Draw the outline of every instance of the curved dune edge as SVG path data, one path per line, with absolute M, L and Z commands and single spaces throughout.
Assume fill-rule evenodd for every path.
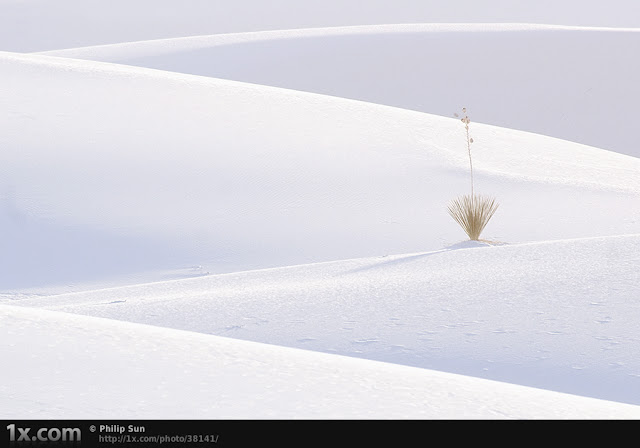
M 2 359 L 10 359 L 3 382 L 6 418 L 110 418 L 117 412 L 118 418 L 241 418 L 245 419 L 368 418 L 432 419 L 579 418 L 640 419 L 639 407 L 550 392 L 406 367 L 215 337 L 147 326 L 47 311 L 0 306 L 3 337 Z

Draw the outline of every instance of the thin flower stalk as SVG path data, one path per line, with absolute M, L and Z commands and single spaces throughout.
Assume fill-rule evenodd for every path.
M 498 204 L 494 198 L 475 195 L 474 189 L 473 166 L 471 148 L 474 139 L 470 137 L 469 125 L 470 120 L 467 114 L 466 108 L 462 108 L 463 116 L 461 120 L 464 123 L 467 142 L 467 146 L 470 168 L 471 194 L 462 196 L 454 200 L 449 204 L 448 209 L 449 213 L 452 217 L 462 228 L 471 240 L 479 240 L 480 235 L 498 208 Z

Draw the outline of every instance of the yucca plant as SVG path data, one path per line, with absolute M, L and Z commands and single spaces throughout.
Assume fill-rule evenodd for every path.
M 471 240 L 478 241 L 482 232 L 497 209 L 499 205 L 494 198 L 485 196 L 479 196 L 474 193 L 473 167 L 471 151 L 471 145 L 474 140 L 470 137 L 469 128 L 470 119 L 467 115 L 466 108 L 462 108 L 463 116 L 461 120 L 465 126 L 467 145 L 470 167 L 471 194 L 462 196 L 455 199 L 449 204 L 448 209 L 449 213 L 452 217 L 462 228 Z M 453 114 L 457 117 L 459 115 Z

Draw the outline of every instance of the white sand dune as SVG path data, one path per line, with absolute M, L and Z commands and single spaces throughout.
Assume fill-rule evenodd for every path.
M 640 405 L 640 361 L 637 356 L 640 345 L 634 325 L 640 318 L 637 296 L 640 277 L 637 270 L 640 235 L 631 235 L 499 246 L 468 243 L 433 252 L 351 260 L 237 273 L 44 297 L 15 296 L 12 304 L 140 323 L 432 369 L 568 393 Z
M 332 419 L 390 419 L 506 419 L 569 419 L 573 418 L 616 419 L 640 418 L 640 407 L 562 394 L 421 369 L 254 343 L 193 333 L 33 309 L 0 306 L 0 329 L 3 339 L 2 359 L 10 359 L 3 369 L 0 404 L 0 417 L 13 419 L 62 418 L 72 419 L 111 418 L 141 419 L 219 419 L 223 418 Z
M 640 27 L 640 18 L 635 0 L 611 0 L 606 3 L 574 0 L 540 0 L 535 3 L 521 2 L 515 3 L 502 0 L 459 0 L 455 3 L 438 0 L 397 0 L 392 3 L 382 0 L 369 0 L 364 8 L 359 0 L 307 0 L 303 3 L 298 0 L 274 0 L 267 2 L 260 0 L 187 0 L 179 2 L 171 0 L 58 0 L 0 0 L 0 51 L 40 51 L 154 39 L 237 32 L 320 27 L 398 23 L 507 22 L 544 23 L 568 25 L 624 27 Z
M 103 271 L 168 269 L 201 264 L 211 273 L 426 250 L 436 250 L 463 239 L 464 235 L 446 213 L 446 202 L 470 189 L 464 130 L 458 120 L 343 99 L 215 79 L 117 65 L 33 55 L 2 54 L 2 83 L 13 87 L 1 93 L 10 118 L 0 125 L 2 147 L 0 180 L 10 253 L 4 252 L 2 287 L 7 289 L 62 282 L 87 280 Z M 487 238 L 516 242 L 638 233 L 639 159 L 538 135 L 473 124 L 476 191 L 497 196 L 502 207 L 486 231 Z
M 462 105 L 468 105 L 476 121 L 551 136 L 640 157 L 635 122 L 632 118 L 633 105 L 640 102 L 640 61 L 636 56 L 640 43 L 640 29 L 598 28 L 521 24 L 428 24 L 367 26 L 261 32 L 169 39 L 47 52 L 51 55 L 120 63 L 307 91 L 383 104 L 450 117 Z M 607 81 L 614 74 L 615 82 Z
M 637 329 L 640 254 L 640 168 L 632 109 L 638 98 L 638 22 L 630 0 L 598 6 L 567 2 L 539 14 L 529 7 L 489 8 L 501 2 L 405 3 L 372 2 L 367 12 L 341 2 L 278 2 L 278 8 L 251 0 L 232 3 L 192 0 L 189 8 L 169 0 L 55 2 L 0 0 L 0 152 L 0 360 L 0 416 L 15 418 L 640 418 L 640 396 Z M 482 236 L 493 243 L 472 243 L 446 213 L 447 202 L 471 188 L 464 126 L 450 115 L 464 105 L 470 109 L 475 192 L 495 196 L 501 205 Z M 470 24 L 387 25 L 391 22 L 451 22 L 452 10 Z M 486 24 L 503 21 L 579 26 Z

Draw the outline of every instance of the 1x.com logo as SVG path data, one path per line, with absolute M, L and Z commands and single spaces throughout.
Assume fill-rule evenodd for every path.
M 32 431 L 32 428 L 26 428 L 16 427 L 15 424 L 10 424 L 6 427 L 9 433 L 9 442 L 79 442 L 81 439 L 81 432 L 80 428 L 42 428 Z

